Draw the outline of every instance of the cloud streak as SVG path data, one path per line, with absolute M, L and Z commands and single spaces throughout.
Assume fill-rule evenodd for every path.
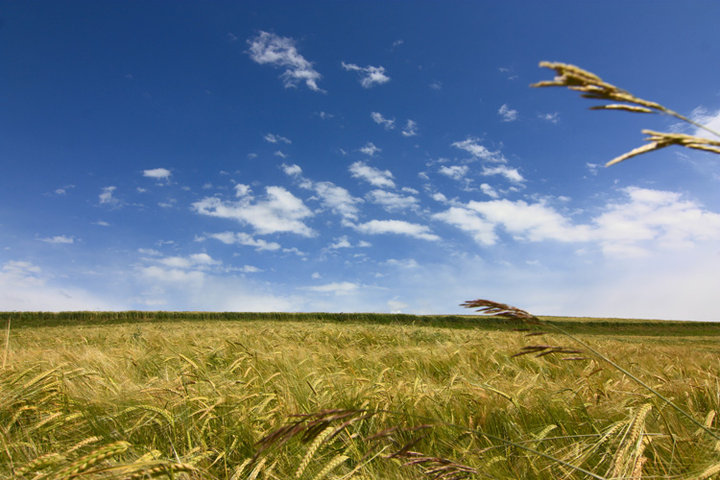
M 354 71 L 360 73 L 360 83 L 365 88 L 370 88 L 376 85 L 380 85 L 390 81 L 390 77 L 385 72 L 385 68 L 381 66 L 376 67 L 372 66 L 361 67 L 357 65 L 343 62 L 341 64 L 343 69 L 347 71 Z
M 306 207 L 302 201 L 284 188 L 277 186 L 268 186 L 266 190 L 266 197 L 261 200 L 255 200 L 251 194 L 246 193 L 237 201 L 225 201 L 216 197 L 207 197 L 192 204 L 192 209 L 198 214 L 233 220 L 253 227 L 258 234 L 291 233 L 307 237 L 315 236 L 315 232 L 302 221 L 314 214 Z
M 310 89 L 317 92 L 323 91 L 317 83 L 323 76 L 313 68 L 312 63 L 305 59 L 298 51 L 292 38 L 279 36 L 273 33 L 261 31 L 258 35 L 248 40 L 249 48 L 249 54 L 252 60 L 261 65 L 270 65 L 277 68 L 285 68 L 281 77 L 286 88 L 296 87 L 298 83 L 303 82 Z

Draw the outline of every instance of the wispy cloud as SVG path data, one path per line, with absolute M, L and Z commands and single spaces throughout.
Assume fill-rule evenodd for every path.
M 161 265 L 172 268 L 179 268 L 183 269 L 198 268 L 204 269 L 213 266 L 219 265 L 223 262 L 214 259 L 209 255 L 205 253 L 199 253 L 193 254 L 184 257 L 180 256 L 173 256 L 157 258 L 153 258 L 153 261 Z
M 56 195 L 66 195 L 68 191 L 76 187 L 75 186 L 75 185 L 70 184 L 72 185 L 66 185 L 62 187 L 57 188 L 52 192 Z
M 315 235 L 314 231 L 303 223 L 303 219 L 313 216 L 312 212 L 306 207 L 302 201 L 284 188 L 277 186 L 268 186 L 266 190 L 266 198 L 262 200 L 256 200 L 250 195 L 241 198 L 237 201 L 225 201 L 216 197 L 207 197 L 192 204 L 193 210 L 200 214 L 221 218 L 231 219 L 252 226 L 259 234 L 268 234 L 282 232 L 294 233 L 303 236 L 310 237 Z
M 333 294 L 338 295 L 346 295 L 355 291 L 359 289 L 359 285 L 351 282 L 334 282 L 327 284 L 307 287 L 303 287 L 303 289 L 314 292 L 323 293 Z
M 470 168 L 466 165 L 455 165 L 451 166 L 441 166 L 438 172 L 441 174 L 449 177 L 456 180 L 462 180 L 467 174 Z
M 148 169 L 143 171 L 143 176 L 145 177 L 152 178 L 158 180 L 163 180 L 168 181 L 171 175 L 171 171 L 165 168 L 156 168 L 152 169 Z
M 371 117 L 375 123 L 382 125 L 386 130 L 391 130 L 395 128 L 395 120 L 393 119 L 385 118 L 381 113 L 377 112 L 372 112 Z
M 357 225 L 353 225 L 353 228 L 362 233 L 373 235 L 382 234 L 392 234 L 408 236 L 414 238 L 432 241 L 437 241 L 441 238 L 432 233 L 429 227 L 401 220 L 373 220 Z
M 517 120 L 518 116 L 518 111 L 509 107 L 507 104 L 503 104 L 499 109 L 498 112 L 503 122 L 511 122 Z
M 385 68 L 381 66 L 376 67 L 374 66 L 361 67 L 357 65 L 343 62 L 341 64 L 346 71 L 355 71 L 361 74 L 360 84 L 365 88 L 370 88 L 373 86 L 383 84 L 390 81 L 390 77 L 385 74 Z
M 358 215 L 358 204 L 363 203 L 362 199 L 352 196 L 348 190 L 333 183 L 328 181 L 316 182 L 302 176 L 302 169 L 296 165 L 290 165 L 282 164 L 283 171 L 288 175 L 295 178 L 301 188 L 312 190 L 317 194 L 316 200 L 319 200 L 322 206 L 341 216 L 346 220 L 356 220 Z
M 462 141 L 453 142 L 451 146 L 465 151 L 471 154 L 473 157 L 490 162 L 503 163 L 507 161 L 500 151 L 491 151 L 481 144 L 479 139 L 475 137 L 469 137 Z
M 323 90 L 316 84 L 323 76 L 313 68 L 312 63 L 305 59 L 298 51 L 292 38 L 279 36 L 273 33 L 261 31 L 258 35 L 248 40 L 250 58 L 258 63 L 270 65 L 279 68 L 286 68 L 281 77 L 286 88 L 295 87 L 300 82 L 304 82 L 309 89 L 319 92 Z
M 367 165 L 365 162 L 357 161 L 350 166 L 349 170 L 354 178 L 358 178 L 364 180 L 377 187 L 386 188 L 394 188 L 395 186 L 392 173 L 388 170 L 383 171 Z
M 312 187 L 319 196 L 323 205 L 330 210 L 348 220 L 356 220 L 358 216 L 358 209 L 357 204 L 362 203 L 364 200 L 352 196 L 348 190 L 331 182 L 314 182 Z
M 291 140 L 283 136 L 270 133 L 267 133 L 263 138 L 264 138 L 264 140 L 270 143 L 275 144 L 280 143 L 291 144 L 292 142 Z
M 481 191 L 486 195 L 494 199 L 499 198 L 500 195 L 498 193 L 492 186 L 486 183 L 484 183 L 480 185 L 480 187 Z
M 488 176 L 496 175 L 500 175 L 504 177 L 508 180 L 513 183 L 520 184 L 525 181 L 524 177 L 522 176 L 516 168 L 512 168 L 504 165 L 500 165 L 493 167 L 483 167 L 482 174 Z
M 408 137 L 416 136 L 417 134 L 417 124 L 415 121 L 408 119 L 405 126 L 401 132 L 403 136 Z
M 75 244 L 75 238 L 71 236 L 61 235 L 50 237 L 38 239 L 41 241 L 52 244 Z
M 411 195 L 406 196 L 395 193 L 377 189 L 372 191 L 367 194 L 367 198 L 372 202 L 381 206 L 386 210 L 391 212 L 415 208 L 419 207 L 419 199 Z
M 99 203 L 102 205 L 116 206 L 119 205 L 119 201 L 114 195 L 115 191 L 117 190 L 117 186 L 108 186 L 103 188 L 99 196 Z
M 720 132 L 720 109 L 714 112 L 704 107 L 696 107 L 691 114 L 691 118 L 695 121 L 707 127 L 716 132 Z M 713 137 L 710 133 L 703 129 L 695 128 L 692 134 L 699 137 L 718 139 Z
M 538 118 L 553 124 L 557 124 L 559 121 L 559 113 L 557 112 L 551 112 L 553 113 L 548 113 L 538 114 Z
M 217 233 L 207 234 L 203 237 L 198 237 L 197 240 L 201 241 L 207 238 L 215 239 L 227 245 L 238 245 L 254 247 L 258 251 L 275 251 L 280 250 L 281 246 L 278 242 L 269 242 L 263 239 L 254 238 L 254 237 L 244 232 L 232 232 L 228 231 Z
M 377 153 L 381 151 L 382 150 L 371 142 L 369 142 L 358 150 L 360 151 L 360 152 L 372 157 L 373 156 Z

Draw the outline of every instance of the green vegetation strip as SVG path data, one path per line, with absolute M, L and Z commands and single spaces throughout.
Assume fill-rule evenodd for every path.
M 372 313 L 330 313 L 238 312 L 193 312 L 137 311 L 103 312 L 76 311 L 72 312 L 0 312 L 0 321 L 5 325 L 10 318 L 14 328 L 57 327 L 79 325 L 105 325 L 189 321 L 233 321 L 322 322 L 356 324 L 405 325 L 468 329 L 482 329 L 496 331 L 509 331 L 522 328 L 522 323 L 501 318 L 461 315 L 423 315 Z M 556 324 L 571 333 L 595 335 L 634 336 L 720 336 L 720 322 L 700 322 L 598 318 L 553 317 L 539 317 L 552 324 Z

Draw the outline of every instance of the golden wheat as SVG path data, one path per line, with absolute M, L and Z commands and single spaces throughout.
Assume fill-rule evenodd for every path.
M 568 89 L 581 92 L 581 97 L 589 99 L 618 102 L 590 107 L 591 110 L 620 110 L 635 113 L 660 113 L 669 115 L 720 137 L 719 133 L 658 103 L 642 99 L 616 86 L 606 82 L 596 75 L 572 64 L 542 61 L 539 66 L 553 69 L 556 73 L 556 77 L 551 81 L 543 81 L 532 84 L 531 87 L 567 87 Z M 657 132 L 643 129 L 642 133 L 647 135 L 647 144 L 634 149 L 607 162 L 605 166 L 610 166 L 639 155 L 674 145 L 720 154 L 720 142 L 702 137 L 686 134 Z

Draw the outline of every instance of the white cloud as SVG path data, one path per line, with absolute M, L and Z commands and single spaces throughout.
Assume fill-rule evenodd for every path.
M 66 185 L 62 187 L 58 188 L 53 191 L 54 194 L 59 195 L 66 195 L 68 191 L 69 190 L 75 188 L 75 185 L 70 184 L 72 185 Z
M 331 182 L 317 182 L 313 184 L 313 188 L 321 198 L 321 201 L 324 206 L 331 209 L 335 213 L 341 215 L 344 219 L 356 220 L 358 211 L 357 204 L 363 202 L 363 200 L 352 196 L 349 191 L 342 187 L 336 185 Z
M 504 165 L 499 165 L 495 167 L 483 167 L 482 174 L 486 176 L 496 175 L 500 175 L 504 177 L 511 182 L 519 184 L 525 181 L 524 177 L 520 174 L 518 170 L 515 168 L 508 167 Z
M 165 168 L 156 168 L 152 169 L 148 169 L 143 171 L 143 176 L 145 177 L 152 178 L 158 180 L 164 180 L 168 181 L 171 175 L 171 171 Z
M 499 197 L 499 195 L 497 191 L 490 185 L 486 183 L 484 183 L 480 185 L 480 187 L 481 191 L 485 194 L 494 199 L 500 198 Z
M 465 165 L 460 166 L 456 165 L 452 166 L 441 166 L 438 172 L 443 175 L 447 176 L 455 180 L 462 180 L 467 174 L 469 170 L 469 167 Z
M 274 152 L 274 155 L 279 157 L 283 159 L 286 159 L 287 157 L 287 155 L 281 151 L 279 150 Z
M 360 161 L 356 161 L 348 168 L 354 178 L 358 178 L 364 180 L 377 187 L 386 188 L 394 188 L 395 186 L 392 173 L 388 170 L 383 171 L 373 167 L 369 166 L 365 163 Z
M 236 184 L 234 187 L 236 197 L 244 197 L 242 198 L 248 197 L 252 198 L 252 192 L 251 187 L 245 184 Z
M 355 291 L 359 288 L 359 285 L 349 282 L 334 282 L 329 284 L 321 285 L 317 286 L 305 287 L 303 289 L 315 292 L 322 293 L 329 293 L 337 295 L 345 295 L 351 293 Z
M 361 67 L 354 64 L 349 64 L 342 62 L 342 67 L 347 71 L 355 71 L 361 74 L 360 84 L 365 88 L 370 88 L 375 85 L 383 84 L 390 81 L 390 77 L 385 74 L 385 68 L 381 66 L 376 67 L 374 66 Z
M 315 191 L 323 207 L 330 209 L 334 213 L 340 215 L 347 220 L 356 220 L 358 212 L 357 204 L 364 203 L 362 199 L 352 196 L 348 190 L 331 182 L 315 182 L 301 176 L 302 171 L 298 165 L 287 165 L 283 164 L 283 168 L 286 174 L 295 177 L 298 182 L 300 187 Z
M 370 156 L 372 157 L 373 156 L 377 153 L 381 151 L 381 149 L 376 146 L 371 142 L 368 142 L 366 145 L 359 149 L 360 152 Z
M 306 86 L 314 91 L 322 91 L 317 84 L 321 77 L 320 73 L 313 68 L 312 63 L 306 60 L 296 49 L 295 42 L 292 38 L 282 37 L 272 33 L 261 31 L 257 36 L 248 40 L 250 47 L 249 53 L 252 60 L 260 64 L 266 64 L 285 69 L 281 77 L 286 88 L 294 87 L 300 82 L 305 82 Z
M 434 81 L 429 84 L 429 87 L 434 90 L 438 90 L 436 91 L 442 90 L 443 87 L 442 82 L 438 81 Z
M 268 142 L 274 144 L 280 143 L 291 144 L 291 140 L 285 137 L 278 135 L 270 133 L 267 133 L 263 138 Z
M 331 249 L 352 248 L 352 245 L 349 240 L 347 236 L 343 236 L 339 238 L 336 241 L 327 247 Z
M 263 271 L 259 268 L 251 265 L 244 265 L 244 266 L 240 268 L 240 271 L 244 273 L 258 273 Z
M 538 117 L 543 120 L 549 122 L 553 124 L 557 124 L 559 121 L 559 113 L 557 112 L 551 112 L 553 113 L 549 113 L 539 114 Z
M 479 244 L 492 245 L 499 241 L 496 231 L 500 226 L 517 240 L 533 242 L 552 241 L 567 243 L 585 243 L 596 244 L 607 257 L 637 257 L 649 255 L 652 251 L 689 250 L 700 244 L 720 239 L 720 214 L 709 211 L 693 201 L 683 199 L 679 193 L 633 187 L 622 190 L 624 197 L 623 201 L 608 203 L 599 214 L 584 224 L 577 224 L 544 202 L 528 203 L 524 201 L 496 200 L 484 202 L 471 201 L 464 207 L 453 207 L 443 212 L 433 215 L 434 219 L 443 221 L 471 234 Z
M 691 114 L 691 118 L 696 122 L 707 127 L 716 132 L 720 132 L 720 109 L 714 112 L 712 112 L 703 107 L 696 107 Z M 695 127 L 694 131 L 692 133 L 693 135 L 711 139 L 718 140 L 718 138 L 714 136 L 709 132 L 703 129 Z
M 376 189 L 367 194 L 367 198 L 372 202 L 380 205 L 388 211 L 395 211 L 416 208 L 419 204 L 419 200 L 413 196 L 405 196 L 383 190 Z
M 411 259 L 389 259 L 384 262 L 385 265 L 398 268 L 407 269 L 412 269 L 420 267 L 418 263 L 415 259 L 409 258 Z
M 599 170 L 602 165 L 589 162 L 586 162 L 586 166 L 591 174 L 591 175 L 595 176 L 597 175 Z
M 84 289 L 69 285 L 65 279 L 58 285 L 53 284 L 51 275 L 45 274 L 40 267 L 30 262 L 13 260 L 5 262 L 0 269 L 0 311 L 66 311 L 89 310 L 125 310 L 127 306 L 109 302 L 98 297 Z
M 467 206 L 469 210 L 479 213 L 485 221 L 493 225 L 502 225 L 504 229 L 517 238 L 530 241 L 536 241 L 553 240 L 563 242 L 581 242 L 590 240 L 590 228 L 583 225 L 574 226 L 569 219 L 564 217 L 551 207 L 542 202 L 529 204 L 524 201 L 494 200 L 486 202 L 470 201 Z
M 119 200 L 113 195 L 117 188 L 118 187 L 114 186 L 108 186 L 103 188 L 101 193 L 99 196 L 99 200 L 100 204 L 113 206 L 117 206 L 119 204 Z
M 74 244 L 75 240 L 74 237 L 70 236 L 62 235 L 57 236 L 42 238 L 38 240 L 48 243 L 55 244 Z
M 408 119 L 404 128 L 401 132 L 403 136 L 408 137 L 416 136 L 417 134 L 417 124 L 415 121 Z
M 387 130 L 391 130 L 395 128 L 395 120 L 386 118 L 379 112 L 372 112 L 371 115 L 372 120 L 376 123 L 383 126 Z
M 179 269 L 204 268 L 221 264 L 222 262 L 214 259 L 205 253 L 200 253 L 196 254 L 192 254 L 186 257 L 176 256 L 159 258 L 155 258 L 152 260 L 166 267 Z
M 257 239 L 246 233 L 242 232 L 231 232 L 223 232 L 204 235 L 208 238 L 212 238 L 218 240 L 227 245 L 234 245 L 232 244 L 254 247 L 258 251 L 276 251 L 280 249 L 281 245 L 275 242 L 269 242 L 263 239 Z M 204 240 L 204 237 L 199 237 L 198 240 Z
M 493 245 L 497 242 L 498 238 L 495 232 L 495 225 L 479 216 L 474 212 L 466 208 L 452 207 L 447 210 L 433 215 L 434 219 L 439 220 L 454 226 L 472 235 L 476 242 L 482 245 Z
M 662 249 L 691 249 L 696 243 L 720 239 L 720 214 L 705 210 L 701 205 L 689 200 L 683 200 L 679 193 L 634 187 L 630 187 L 623 190 L 629 199 L 623 203 L 612 203 L 607 206 L 606 211 L 593 220 L 596 231 L 595 236 L 600 239 L 603 251 L 608 255 L 632 256 L 645 255 L 652 246 Z
M 207 197 L 192 204 L 193 210 L 200 214 L 222 218 L 232 219 L 244 224 L 250 224 L 259 234 L 268 234 L 282 232 L 289 232 L 308 237 L 314 236 L 315 232 L 301 221 L 313 215 L 301 200 L 282 187 L 276 186 L 266 187 L 266 199 L 252 203 L 253 199 L 245 197 L 235 202 L 226 202 L 216 197 Z
M 439 192 L 437 192 L 431 195 L 431 196 L 433 199 L 434 200 L 441 203 L 447 203 L 448 201 L 447 197 L 443 194 Z
M 423 240 L 434 241 L 440 240 L 440 237 L 432 233 L 429 227 L 400 220 L 373 220 L 357 225 L 351 225 L 359 232 L 372 235 L 381 234 L 393 234 L 404 235 Z
M 507 161 L 500 151 L 491 151 L 479 143 L 480 139 L 473 137 L 469 137 L 464 140 L 455 142 L 450 145 L 452 146 L 470 153 L 473 157 L 481 159 L 486 161 L 498 163 L 504 163 Z
M 154 283 L 171 284 L 178 284 L 194 288 L 199 288 L 202 284 L 205 278 L 205 272 L 194 270 L 187 270 L 183 268 L 166 268 L 162 266 L 154 265 L 141 267 L 138 269 L 141 276 Z
M 295 164 L 284 164 L 283 163 L 282 168 L 285 174 L 289 176 L 298 176 L 302 174 L 302 168 L 299 166 Z
M 503 104 L 498 110 L 498 114 L 500 115 L 503 122 L 511 122 L 517 120 L 518 116 L 518 111 L 510 108 L 507 104 Z

